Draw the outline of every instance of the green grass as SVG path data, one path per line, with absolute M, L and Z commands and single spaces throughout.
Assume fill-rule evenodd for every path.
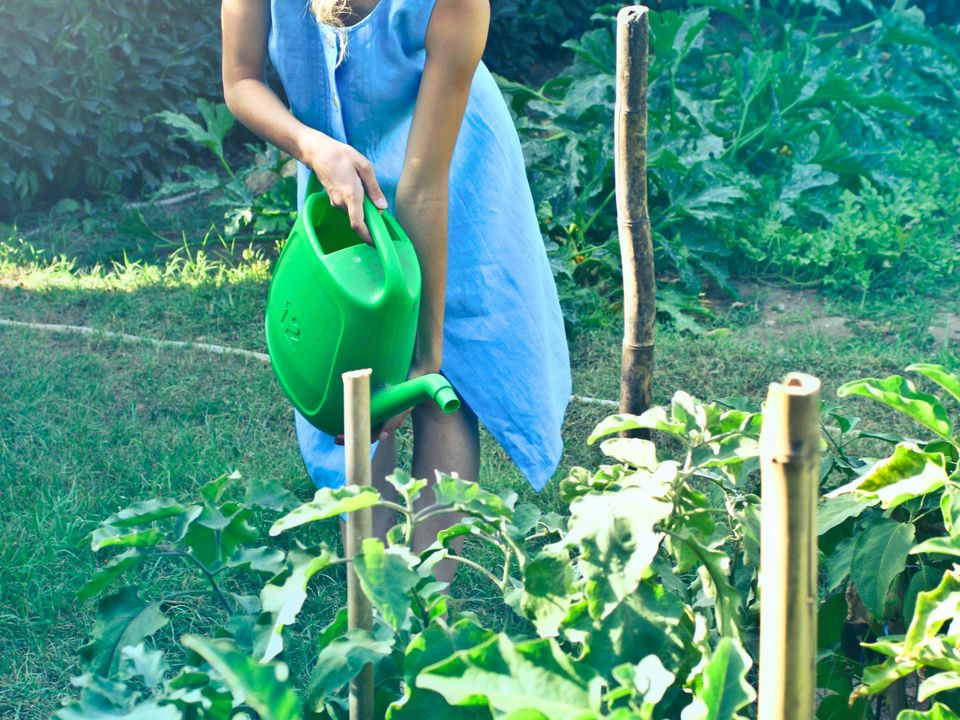
M 235 469 L 245 477 L 278 479 L 306 500 L 313 492 L 299 459 L 291 409 L 266 365 L 250 360 L 0 326 L 0 660 L 0 718 L 46 718 L 69 691 L 69 678 L 80 671 L 74 654 L 92 623 L 95 603 L 78 603 L 73 595 L 96 565 L 82 538 L 100 519 L 133 501 L 164 495 L 190 501 L 201 483 Z M 234 263 L 207 263 L 192 250 L 110 269 L 102 256 L 71 264 L 8 248 L 0 253 L 0 317 L 27 321 L 82 324 L 158 338 L 200 340 L 263 351 L 262 323 L 269 265 L 258 251 Z M 759 316 L 750 306 L 734 311 L 726 320 L 730 333 L 696 338 L 662 329 L 658 337 L 655 401 L 664 403 L 677 388 L 704 398 L 744 396 L 759 404 L 769 383 L 791 370 L 811 371 L 824 381 L 824 398 L 834 398 L 837 385 L 857 377 L 888 374 L 922 359 L 958 366 L 957 346 L 934 350 L 923 328 L 945 299 L 925 298 L 896 307 L 853 304 L 834 308 L 853 317 L 885 320 L 838 344 L 803 332 L 783 342 L 741 332 Z M 571 341 L 575 393 L 596 397 L 617 398 L 620 326 L 614 317 L 605 326 L 581 329 Z M 556 481 L 536 496 L 489 435 L 484 434 L 481 484 L 492 489 L 510 488 L 547 509 L 559 508 Z M 592 427 L 608 413 L 601 407 L 571 404 L 564 427 L 566 447 L 558 478 L 572 465 L 596 466 L 602 455 L 584 442 Z M 312 638 L 344 600 L 342 571 L 318 577 L 296 632 L 300 638 Z M 478 573 L 463 571 L 452 593 L 459 608 L 477 612 L 493 623 L 503 622 L 502 604 Z M 198 625 L 215 609 L 201 604 L 176 609 L 176 632 Z M 162 584 L 177 581 L 179 570 L 137 576 L 145 597 Z M 309 661 L 309 643 L 302 639 L 291 653 L 295 671 L 303 672 Z M 876 406 L 852 401 L 851 408 L 869 418 L 886 419 Z M 322 538 L 336 543 L 337 527 L 330 521 L 314 531 Z M 410 458 L 410 437 L 406 428 L 400 442 L 402 462 Z M 468 547 L 475 560 L 488 561 L 482 550 Z

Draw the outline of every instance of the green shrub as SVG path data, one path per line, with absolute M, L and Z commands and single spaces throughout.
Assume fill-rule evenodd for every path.
M 6 214 L 38 196 L 79 196 L 102 190 L 124 191 L 173 167 L 185 153 L 173 147 L 157 121 L 146 118 L 162 109 L 179 110 L 192 106 L 197 95 L 212 96 L 219 93 L 218 12 L 214 6 L 161 0 L 136 0 L 120 3 L 97 0 L 39 0 L 29 3 L 0 3 L 0 80 L 6 89 L 0 97 L 0 141 L 7 150 L 0 166 L 0 202 Z
M 715 0 L 696 10 L 655 12 L 650 19 L 648 202 L 658 271 L 693 296 L 702 291 L 704 279 L 731 292 L 730 273 L 770 273 L 860 294 L 879 286 L 885 274 L 906 290 L 931 286 L 933 279 L 947 283 L 957 274 L 956 227 L 960 224 L 952 131 L 960 114 L 956 88 L 960 74 L 960 38 L 954 29 L 929 25 L 920 9 L 905 2 L 859 14 L 864 23 L 854 28 L 850 14 L 813 9 L 813 4 L 840 8 L 835 3 L 779 2 L 755 14 L 733 0 Z M 517 120 L 541 223 L 549 239 L 555 272 L 571 283 L 619 300 L 620 274 L 613 181 L 614 33 L 615 5 L 607 5 L 593 16 L 598 27 L 565 44 L 575 53 L 573 62 L 537 88 L 501 80 Z

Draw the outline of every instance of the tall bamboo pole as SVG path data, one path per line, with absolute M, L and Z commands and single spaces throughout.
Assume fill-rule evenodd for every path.
M 809 375 L 791 372 L 783 382 L 770 384 L 760 439 L 761 471 L 761 535 L 759 580 L 760 600 L 760 653 L 758 718 L 784 720 L 808 720 L 814 717 L 817 591 L 816 517 L 820 471 L 819 380 Z
M 344 442 L 346 454 L 346 483 L 359 486 L 371 486 L 371 465 L 370 368 L 342 373 L 344 392 Z M 373 666 L 367 663 L 358 676 L 349 685 L 349 720 L 372 720 L 374 708 L 374 689 Z M 372 606 L 360 587 L 354 568 L 350 565 L 347 576 L 348 627 L 372 630 Z M 362 552 L 362 541 L 372 535 L 372 510 L 368 508 L 347 514 L 345 546 L 347 557 L 353 558 Z
M 620 411 L 639 415 L 652 404 L 652 380 L 654 365 L 655 323 L 656 314 L 654 261 L 647 198 L 646 168 L 647 104 L 647 73 L 649 38 L 649 8 L 635 4 L 621 9 L 617 17 L 617 87 L 614 130 L 615 146 L 615 173 L 618 231 L 622 265 L 624 300 L 624 334 L 622 348 Z

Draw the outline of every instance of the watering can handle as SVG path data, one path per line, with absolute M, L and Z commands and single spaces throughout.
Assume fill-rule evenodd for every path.
M 366 195 L 364 201 L 364 215 L 366 224 L 372 238 L 383 268 L 385 281 L 383 291 L 377 303 L 383 303 L 394 297 L 400 297 L 405 288 L 404 273 L 390 232 L 384 219 L 392 221 L 393 217 L 387 217 L 388 211 L 380 211 Z M 399 229 L 399 225 L 394 221 L 389 223 L 392 228 Z
M 403 271 L 399 259 L 383 216 L 369 198 L 365 194 L 363 206 L 365 222 L 372 238 L 384 271 L 385 282 L 382 294 L 377 302 L 382 303 L 399 293 L 404 288 Z M 312 194 L 325 191 L 315 173 L 311 170 L 308 175 L 305 197 L 305 202 Z M 391 215 L 387 219 L 391 228 L 402 237 L 406 237 L 402 229 Z

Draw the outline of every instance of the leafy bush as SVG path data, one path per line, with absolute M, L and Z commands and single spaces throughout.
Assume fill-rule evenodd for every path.
M 957 88 L 960 77 L 960 36 L 952 29 L 927 27 L 922 13 L 900 1 L 890 9 L 879 8 L 858 29 L 830 11 L 837 3 L 782 2 L 755 14 L 733 0 L 717 0 L 695 10 L 652 13 L 648 160 L 651 219 L 659 271 L 693 295 L 702 289 L 703 278 L 732 292 L 728 281 L 731 270 L 772 273 L 841 290 L 869 291 L 884 274 L 895 275 L 904 290 L 957 274 L 956 231 L 960 219 L 956 198 L 956 146 L 949 130 L 960 118 Z M 520 127 L 540 217 L 553 244 L 554 269 L 568 281 L 615 297 L 619 288 L 619 257 L 613 203 L 614 18 L 617 6 L 603 6 L 594 17 L 600 26 L 565 44 L 577 55 L 570 66 L 538 88 L 502 80 Z M 938 167 L 937 174 L 916 167 Z
M 28 3 L 3 3 L 0 7 L 0 73 L 5 91 L 0 99 L 0 141 L 8 149 L 0 166 L 0 200 L 5 212 L 41 194 L 54 197 L 75 196 L 103 190 L 124 191 L 173 168 L 184 156 L 147 116 L 162 109 L 179 110 L 198 95 L 209 96 L 219 94 L 218 14 L 212 6 L 163 0 L 138 0 L 122 3 L 82 0 L 40 0 Z
M 561 45 L 564 41 L 579 36 L 597 4 L 597 0 L 574 0 L 566 2 L 551 0 L 491 0 L 491 22 L 484 60 L 493 71 L 516 80 L 533 81 L 540 80 L 556 69 L 558 63 L 569 62 L 570 52 Z
M 285 240 L 296 216 L 296 178 L 292 160 L 275 147 L 248 145 L 247 150 L 254 158 L 254 162 L 235 172 L 225 157 L 224 141 L 236 122 L 224 103 L 214 104 L 200 98 L 196 103 L 203 125 L 183 113 L 161 112 L 157 116 L 170 128 L 174 139 L 184 139 L 209 151 L 218 160 L 219 168 L 202 168 L 195 165 L 184 165 L 179 170 L 188 179 L 164 183 L 154 197 L 160 198 L 182 192 L 206 194 L 210 199 L 208 207 L 223 210 L 223 234 L 232 241 L 243 231 L 258 239 Z M 227 174 L 225 179 L 220 169 Z
M 565 513 L 545 512 L 507 492 L 495 495 L 466 480 L 439 474 L 432 504 L 420 505 L 427 484 L 398 470 L 389 479 L 400 495 L 394 504 L 369 488 L 322 489 L 303 506 L 274 483 L 249 483 L 242 500 L 230 497 L 236 476 L 218 478 L 201 488 L 198 502 L 186 505 L 162 498 L 135 504 L 106 519 L 90 536 L 92 548 L 112 555 L 80 590 L 81 598 L 102 597 L 91 639 L 80 651 L 85 673 L 74 681 L 81 694 L 57 714 L 63 720 L 127 713 L 167 718 L 227 718 L 244 707 L 266 718 L 345 718 L 347 685 L 367 662 L 375 666 L 378 716 L 392 719 L 490 717 L 649 719 L 738 718 L 750 712 L 758 631 L 759 496 L 755 495 L 760 414 L 735 407 L 738 401 L 705 404 L 679 391 L 669 406 L 653 408 L 640 416 L 613 415 L 599 424 L 587 442 L 600 442 L 607 461 L 594 471 L 575 467 L 559 486 Z M 953 718 L 960 707 L 960 637 L 957 626 L 960 542 L 960 439 L 942 401 L 897 376 L 849 382 L 839 393 L 875 398 L 917 421 L 937 437 L 927 442 L 857 429 L 860 421 L 827 404 L 824 415 L 824 435 L 833 451 L 823 462 L 824 482 L 836 488 L 821 503 L 818 520 L 821 556 L 817 717 L 873 718 L 866 698 L 912 672 L 921 672 L 920 696 L 936 698 L 939 710 L 899 716 Z M 373 631 L 347 630 L 345 609 L 309 645 L 313 670 L 291 668 L 293 632 L 313 578 L 349 561 L 327 546 L 310 544 L 309 524 L 372 506 L 387 507 L 400 517 L 385 543 L 369 538 L 352 564 L 376 612 Z M 470 613 L 455 614 L 431 570 L 443 558 L 468 565 L 486 579 L 514 621 L 497 630 Z M 142 599 L 134 585 L 113 589 L 124 575 L 167 562 L 195 568 L 199 583 L 174 582 L 164 598 Z M 415 524 L 426 516 L 453 510 L 464 516 L 419 555 L 409 548 Z M 200 627 L 179 609 L 188 598 L 210 598 L 217 606 L 215 640 L 199 636 Z M 960 378 L 937 365 L 911 367 L 960 401 Z M 884 461 L 850 454 L 852 444 L 866 438 L 897 444 Z M 490 560 L 481 564 L 455 553 L 450 540 L 466 535 L 486 547 Z M 649 441 L 608 436 L 640 427 L 671 437 L 672 457 Z M 181 649 L 153 637 L 170 623 L 191 631 L 180 638 Z M 282 544 L 264 544 L 260 529 L 276 516 L 268 532 Z M 876 638 L 900 621 L 905 633 Z

